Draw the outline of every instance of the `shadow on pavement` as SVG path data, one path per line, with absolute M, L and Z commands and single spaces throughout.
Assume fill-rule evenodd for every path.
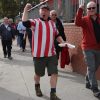
M 0 88 L 0 100 L 35 100 L 35 99 L 30 97 L 26 97 L 16 93 L 10 91 L 1 87 Z
M 10 66 L 14 66 L 12 65 L 16 66 L 16 65 L 20 67 L 22 66 L 27 67 L 32 66 L 33 68 L 33 61 L 32 60 L 28 61 L 24 59 L 22 60 L 21 60 L 17 58 L 18 59 L 14 58 L 11 60 L 10 60 L 7 58 L 0 58 L 0 61 L 6 63 L 4 64 L 9 64 Z
M 59 71 L 58 77 L 69 79 L 72 81 L 79 83 L 84 84 L 85 80 L 84 76 L 83 76 L 79 74 L 77 74 L 73 72 L 64 72 L 59 70 L 58 73 Z
M 25 50 L 27 51 L 23 52 L 20 50 L 14 50 L 13 49 L 12 54 L 16 54 L 22 56 L 32 57 L 31 52 L 30 50 Z
M 58 77 L 68 79 L 73 82 L 77 83 L 84 84 L 85 87 L 85 76 L 78 74 L 74 72 L 66 72 L 59 70 L 58 73 L 59 71 Z M 100 88 L 100 81 L 98 81 L 98 84 Z

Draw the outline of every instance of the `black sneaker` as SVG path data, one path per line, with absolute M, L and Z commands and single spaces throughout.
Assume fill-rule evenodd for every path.
M 85 78 L 86 82 L 84 83 L 86 83 L 86 87 L 87 89 L 91 89 L 91 87 L 87 74 Z
M 25 52 L 25 49 L 23 49 L 22 52 Z
M 57 97 L 56 93 L 50 93 L 50 100 L 62 100 L 58 97 Z
M 93 95 L 98 98 L 100 99 L 100 90 L 98 88 L 94 88 L 93 91 Z
M 91 89 L 91 87 L 90 83 L 86 83 L 86 87 L 87 89 Z
M 8 55 L 4 55 L 4 58 L 8 57 L 6 56 Z
M 10 56 L 10 57 L 7 58 L 10 60 L 14 59 Z
M 43 95 L 40 88 L 40 85 L 36 86 L 35 84 L 35 88 L 36 94 L 38 97 L 42 97 Z

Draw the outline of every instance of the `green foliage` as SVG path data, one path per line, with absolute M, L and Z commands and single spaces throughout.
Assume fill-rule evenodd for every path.
M 0 0 L 0 17 L 2 17 L 6 16 L 12 18 L 13 18 L 19 14 L 19 12 L 22 12 L 24 7 L 26 4 L 27 3 L 31 3 L 31 4 L 35 3 L 35 4 L 39 3 L 39 0 Z
M 8 17 L 12 17 L 13 19 L 14 15 L 16 15 L 17 11 L 16 12 L 17 7 L 16 2 L 13 0 L 0 0 L 0 9 L 1 17 L 7 16 Z

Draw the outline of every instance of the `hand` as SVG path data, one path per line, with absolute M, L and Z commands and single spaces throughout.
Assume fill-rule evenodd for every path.
M 81 8 L 84 10 L 84 5 L 83 4 L 78 7 Z
M 27 3 L 24 9 L 26 11 L 30 10 L 32 7 L 33 6 L 29 3 Z
M 67 41 L 62 42 L 64 43 L 65 47 L 69 47 L 67 45 Z

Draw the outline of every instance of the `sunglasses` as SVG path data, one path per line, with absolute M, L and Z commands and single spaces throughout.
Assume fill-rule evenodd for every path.
M 91 8 L 86 8 L 89 10 L 93 10 L 97 7 L 89 7 Z
M 52 16 L 58 16 L 56 14 L 52 14 Z

